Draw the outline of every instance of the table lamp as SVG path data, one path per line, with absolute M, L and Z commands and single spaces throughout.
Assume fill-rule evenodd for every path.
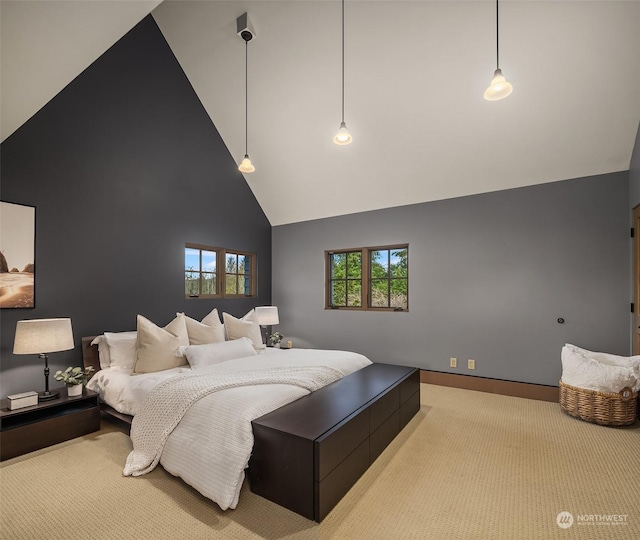
M 279 324 L 278 308 L 275 306 L 260 306 L 255 308 L 255 314 L 256 320 L 261 327 L 265 328 L 265 344 L 267 344 L 267 332 L 266 327 Z
M 74 349 L 74 343 L 71 322 L 71 318 L 54 318 L 47 319 L 21 320 L 17 322 L 14 344 L 13 353 L 17 355 L 26 354 L 36 354 L 45 361 L 44 375 L 45 379 L 45 391 L 38 394 L 38 401 L 48 401 L 59 397 L 59 392 L 49 392 L 49 370 L 47 353 L 69 350 Z

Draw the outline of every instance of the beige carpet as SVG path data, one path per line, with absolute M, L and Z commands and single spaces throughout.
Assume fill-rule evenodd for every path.
M 316 524 L 251 493 L 245 484 L 237 510 L 225 512 L 160 467 L 148 475 L 137 478 L 122 477 L 121 471 L 131 445 L 127 436 L 106 421 L 101 432 L 1 463 L 0 469 L 0 538 L 5 539 L 171 539 L 194 538 L 239 539 L 427 539 L 635 539 L 640 538 L 640 423 L 627 428 L 609 428 L 589 424 L 564 415 L 556 404 L 422 384 L 422 410 L 321 524 Z M 561 511 L 571 512 L 575 523 L 564 530 L 555 521 Z M 617 526 L 605 521 L 584 522 L 586 515 L 595 520 L 610 519 L 619 518 Z

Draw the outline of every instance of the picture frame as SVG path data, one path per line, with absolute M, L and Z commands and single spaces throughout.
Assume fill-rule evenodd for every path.
M 0 201 L 0 228 L 3 232 L 0 236 L 0 309 L 35 309 L 35 219 L 36 207 L 4 201 Z

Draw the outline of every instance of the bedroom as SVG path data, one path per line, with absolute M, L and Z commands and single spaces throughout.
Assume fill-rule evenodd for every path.
M 572 129 L 560 133 L 553 153 L 545 146 L 523 145 L 527 159 L 520 162 L 505 158 L 504 187 L 438 200 L 416 199 L 400 204 L 342 212 L 318 221 L 271 222 L 255 193 L 271 189 L 257 176 L 271 167 L 260 137 L 254 133 L 250 142 L 258 171 L 244 181 L 236 166 L 244 145 L 242 125 L 228 134 L 217 119 L 212 120 L 187 71 L 175 57 L 155 18 L 179 8 L 164 2 L 134 28 L 109 44 L 44 102 L 9 133 L 2 136 L 2 199 L 37 207 L 37 278 L 35 310 L 2 310 L 2 396 L 42 386 L 42 366 L 11 353 L 17 319 L 71 316 L 76 339 L 106 330 L 132 330 L 139 312 L 158 324 L 166 324 L 178 310 L 200 320 L 214 307 L 240 316 L 256 305 L 278 305 L 281 331 L 298 346 L 354 349 L 378 361 L 411 365 L 427 370 L 554 386 L 560 377 L 559 350 L 566 341 L 619 354 L 630 354 L 630 242 L 628 236 L 631 208 L 640 202 L 637 65 L 624 65 L 624 59 L 638 58 L 638 37 L 621 32 L 621 65 L 615 70 L 636 100 L 597 98 L 596 104 L 607 103 L 599 124 L 580 125 L 581 111 L 553 109 L 559 117 L 567 114 Z M 411 261 L 410 311 L 404 313 L 358 313 L 323 309 L 324 250 L 409 242 Z M 183 298 L 181 256 L 187 242 L 256 252 L 259 266 L 257 298 L 204 301 Z M 527 177 L 532 163 L 575 153 L 586 159 L 593 145 L 559 145 L 563 141 L 581 141 L 587 134 L 598 134 L 612 165 L 531 181 L 530 187 L 507 182 L 506 176 Z M 237 89 L 221 94 L 243 124 L 243 47 L 233 32 L 229 44 Z M 279 206 L 297 208 L 300 187 L 263 196 L 273 210 L 286 214 Z M 51 356 L 52 372 L 81 361 L 80 349 Z M 450 164 L 470 148 L 454 134 L 446 137 Z M 258 2 L 232 8 L 231 25 L 244 10 L 255 13 Z M 411 151 L 390 152 L 390 164 L 408 161 Z M 355 125 L 358 111 L 352 88 L 347 115 Z M 250 54 L 259 54 L 268 32 L 250 45 Z M 287 172 L 306 183 L 312 174 L 290 168 Z M 3 101 L 8 80 L 4 68 L 7 49 L 3 42 Z M 634 30 L 640 28 L 636 10 L 626 21 Z M 481 92 L 489 76 L 481 68 L 477 74 Z M 339 79 L 334 81 L 335 110 L 339 114 Z M 429 160 L 419 165 L 427 179 L 432 177 Z M 599 77 L 601 57 L 586 73 Z M 487 3 L 490 41 L 493 33 L 492 7 Z M 266 25 L 256 13 L 253 18 L 260 35 Z M 509 57 L 505 38 L 502 62 L 518 63 Z M 466 369 L 467 358 L 476 359 L 475 373 Z M 507 32 L 508 1 L 500 25 Z M 255 104 L 248 122 L 261 120 Z M 449 368 L 449 357 L 458 357 L 460 368 Z M 336 126 L 333 117 L 326 125 L 330 137 Z M 549 134 L 545 130 L 533 135 L 538 142 Z M 278 159 L 285 163 L 292 157 L 284 150 Z M 491 72 L 494 56 L 483 61 Z M 339 40 L 339 12 L 334 35 Z M 7 2 L 1 4 L 3 25 Z M 340 67 L 338 48 L 332 56 Z M 500 164 L 502 153 L 490 160 Z

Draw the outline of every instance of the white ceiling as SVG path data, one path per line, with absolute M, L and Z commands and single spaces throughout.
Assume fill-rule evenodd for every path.
M 114 1 L 110 0 L 77 1 L 73 0 L 0 0 L 0 58 L 1 62 L 0 103 L 1 115 L 0 130 L 3 141 L 24 123 L 161 2 L 161 0 Z
M 622 1 L 530 1 L 508 0 L 500 2 L 500 65 L 514 87 L 513 95 L 500 102 L 485 102 L 481 96 L 495 70 L 495 1 L 346 0 L 345 119 L 355 142 L 339 148 L 331 140 L 341 120 L 340 2 L 336 0 L 302 1 L 201 1 L 179 0 L 152 1 L 2 1 L 2 135 L 5 139 L 150 10 L 233 157 L 239 162 L 244 153 L 244 43 L 236 34 L 236 18 L 247 10 L 258 37 L 249 44 L 249 152 L 257 172 L 244 175 L 273 225 L 574 178 L 628 169 L 640 115 L 640 0 Z

